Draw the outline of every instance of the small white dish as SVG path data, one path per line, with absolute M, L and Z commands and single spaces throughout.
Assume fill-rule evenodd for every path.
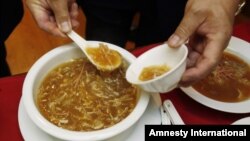
M 178 83 L 180 80 L 182 75 L 186 68 L 186 59 L 188 54 L 188 50 L 186 46 L 184 45 L 178 48 L 172 48 L 170 47 L 165 43 L 161 45 L 153 48 L 149 50 L 141 55 L 131 64 L 127 70 L 126 75 L 126 77 L 127 81 L 131 83 L 139 86 L 144 90 L 150 92 L 157 92 L 164 93 L 170 91 L 175 88 L 177 87 Z M 145 67 L 154 66 L 161 66 L 163 65 L 167 65 L 170 69 L 170 70 L 163 74 L 153 79 L 146 81 L 140 81 L 139 77 L 142 71 Z
M 161 117 L 159 109 L 161 102 L 160 96 L 159 94 L 155 94 L 151 96 L 149 104 L 145 112 L 142 117 L 135 126 L 130 129 L 126 132 L 119 135 L 111 140 L 105 140 L 108 141 L 137 141 L 144 140 L 144 125 L 147 124 L 160 125 L 161 123 Z M 37 141 L 63 141 L 61 140 L 53 137 L 43 131 L 36 126 L 32 121 L 27 114 L 26 109 L 25 111 L 23 100 L 21 99 L 18 110 L 18 121 L 20 130 L 23 137 L 25 141 L 34 141 L 34 139 Z
M 250 117 L 244 117 L 246 118 L 242 118 L 232 123 L 232 125 L 250 125 Z
M 196 101 L 208 107 L 221 111 L 232 113 L 250 113 L 250 104 L 250 99 L 244 101 L 233 103 L 223 102 L 212 99 L 203 95 L 197 91 L 192 87 L 186 87 L 188 88 L 181 87 L 181 90 L 185 93 L 190 97 Z M 247 42 L 238 38 L 234 37 L 232 37 L 227 48 L 227 51 L 239 57 L 249 64 L 250 64 L 250 55 L 249 57 L 250 49 L 250 44 Z

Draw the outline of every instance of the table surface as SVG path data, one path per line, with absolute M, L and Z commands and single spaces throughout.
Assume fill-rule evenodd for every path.
M 20 100 L 22 93 L 22 86 L 26 75 L 22 74 L 20 75 L 12 76 L 10 77 L 0 78 L 0 97 L 1 95 L 0 102 L 0 140 L 3 141 L 7 140 L 14 141 L 23 141 L 18 124 L 18 108 Z M 250 116 L 250 113 L 246 114 L 239 114 L 227 113 L 215 110 L 202 105 L 198 103 L 189 97 L 179 89 L 176 89 L 168 93 L 161 94 L 162 102 L 166 99 L 170 99 L 172 101 L 183 120 L 187 125 L 193 125 L 197 124 L 208 125 L 228 125 L 241 118 L 245 117 Z M 250 22 L 241 25 L 235 26 L 234 35 L 243 39 L 250 42 Z M 157 44 L 145 47 L 136 49 L 133 53 L 135 56 L 139 56 L 142 53 L 151 48 Z

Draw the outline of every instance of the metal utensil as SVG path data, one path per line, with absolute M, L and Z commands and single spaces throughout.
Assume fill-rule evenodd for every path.
M 166 112 L 167 116 L 169 117 L 172 124 L 175 125 L 183 125 L 185 124 L 177 111 L 173 104 L 170 100 L 165 100 L 163 104 L 163 107 Z
M 163 107 L 163 106 L 160 107 L 161 115 L 162 125 L 171 125 L 171 123 L 170 119 L 167 115 Z

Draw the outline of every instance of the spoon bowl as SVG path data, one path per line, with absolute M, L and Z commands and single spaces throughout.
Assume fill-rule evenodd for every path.
M 166 43 L 161 45 L 153 48 L 144 53 L 135 60 L 129 67 L 126 72 L 126 77 L 127 81 L 131 83 L 139 86 L 144 90 L 150 92 L 157 92 L 164 93 L 176 88 L 186 67 L 186 60 L 188 52 L 187 46 L 183 45 L 178 48 L 173 48 L 169 47 Z M 143 80 L 139 79 L 142 72 L 145 68 L 147 68 L 151 66 L 162 66 L 165 65 L 169 67 L 169 70 L 165 72 L 161 75 L 148 80 Z
M 95 65 L 97 68 L 98 69 L 102 71 L 112 71 L 118 68 L 122 63 L 122 57 L 119 52 L 109 48 L 107 45 L 103 44 L 99 44 L 99 46 L 89 46 L 86 40 L 72 30 L 71 32 L 67 33 L 67 34 L 80 48 L 84 53 L 91 63 Z

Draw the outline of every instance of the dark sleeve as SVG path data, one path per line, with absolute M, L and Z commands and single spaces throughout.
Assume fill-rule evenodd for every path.
M 5 41 L 11 33 L 12 31 L 21 20 L 23 15 L 23 9 L 22 0 L 1 0 L 1 5 L 0 26 L 0 33 L 1 43 Z

